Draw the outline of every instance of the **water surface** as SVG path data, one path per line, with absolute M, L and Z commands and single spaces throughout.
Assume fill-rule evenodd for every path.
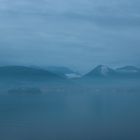
M 90 93 L 86 92 L 84 93 L 53 93 L 44 95 L 28 96 L 0 95 L 0 139 L 3 140 L 140 140 L 140 135 L 139 133 L 140 129 L 140 94 L 131 92 L 127 93 L 117 92 L 119 93 L 110 93 L 106 92 L 97 94 L 98 93 Z

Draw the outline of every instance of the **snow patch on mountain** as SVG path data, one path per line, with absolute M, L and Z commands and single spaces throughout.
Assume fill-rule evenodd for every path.
M 109 73 L 110 69 L 106 66 L 105 65 L 101 65 L 100 68 L 100 73 L 105 76 Z

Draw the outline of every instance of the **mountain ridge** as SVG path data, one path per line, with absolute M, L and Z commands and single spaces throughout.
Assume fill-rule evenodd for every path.
M 140 78 L 140 68 L 133 66 L 125 66 L 118 68 L 115 69 L 107 66 L 105 65 L 99 65 L 97 66 L 92 70 L 86 74 L 82 76 L 80 76 L 80 74 L 75 72 L 72 70 L 66 67 L 51 67 L 50 69 L 37 67 L 23 66 L 10 65 L 8 66 L 0 66 L 0 78 L 6 78 L 4 77 L 11 78 L 28 78 L 33 79 L 31 78 L 40 79 L 67 79 L 68 77 L 66 76 L 69 76 L 69 80 L 70 79 L 75 77 L 80 79 L 81 78 L 85 78 L 85 77 L 93 79 L 96 78 Z
M 114 69 L 104 65 L 99 65 L 97 66 L 92 70 L 83 76 L 83 77 L 94 78 L 110 78 L 108 77 L 113 78 L 125 78 L 129 77 L 127 78 L 131 77 L 132 79 L 132 77 L 136 78 L 136 76 L 138 76 L 137 78 L 139 78 L 140 76 L 140 69 L 134 66 L 126 66 Z
M 60 79 L 63 77 L 59 77 L 61 76 L 55 74 L 43 69 L 39 68 L 34 68 L 26 66 L 0 66 L 0 78 L 19 79 L 17 78 L 22 79 L 22 78 L 29 79 Z

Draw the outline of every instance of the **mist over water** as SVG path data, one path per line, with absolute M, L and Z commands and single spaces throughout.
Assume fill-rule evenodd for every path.
M 140 60 L 140 0 L 0 0 L 0 140 L 140 140 Z
M 140 139 L 140 133 L 139 135 L 140 125 L 140 112 L 139 108 L 140 104 L 140 100 L 139 89 L 135 90 L 128 90 L 129 88 L 126 91 L 114 89 L 114 90 L 89 91 L 85 89 L 77 90 L 66 90 L 70 92 L 57 92 L 49 93 L 42 95 L 1 95 L 0 100 L 0 139 L 5 140 L 39 140 L 37 139 L 44 140 L 94 140 L 136 140 Z M 116 92 L 113 91 L 116 90 Z

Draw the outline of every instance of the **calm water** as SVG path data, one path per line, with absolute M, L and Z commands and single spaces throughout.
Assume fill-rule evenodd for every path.
M 0 96 L 0 140 L 140 140 L 140 95 L 137 93 L 112 93 L 88 94 L 72 93 L 58 94 L 52 94 L 36 96 Z

